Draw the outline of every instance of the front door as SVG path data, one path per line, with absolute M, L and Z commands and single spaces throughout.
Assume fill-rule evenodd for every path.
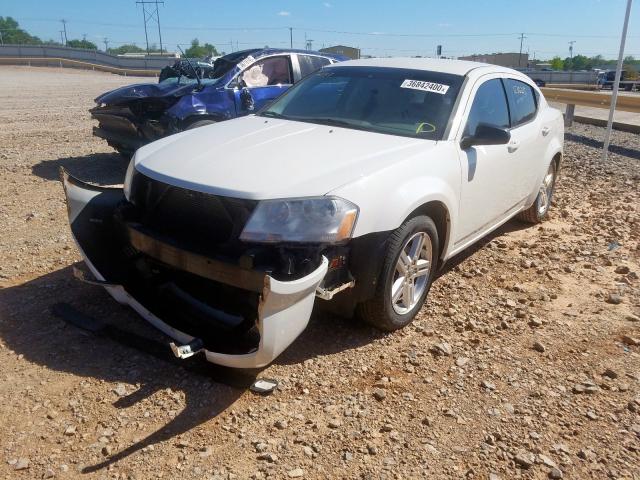
M 234 93 L 237 115 L 245 115 L 258 110 L 285 92 L 292 85 L 292 70 L 289 56 L 280 55 L 269 57 L 259 60 L 250 66 L 239 75 L 239 84 L 248 90 L 251 98 L 247 98 L 247 92 L 243 92 L 243 88 L 237 88 Z
M 462 173 L 459 219 L 455 242 L 459 246 L 473 239 L 480 233 L 496 223 L 518 207 L 521 188 L 517 186 L 520 182 L 518 165 L 514 161 L 512 146 L 508 145 L 476 145 L 463 150 L 458 146 Z M 467 107 L 462 136 L 473 135 L 478 125 L 483 124 L 506 129 L 510 127 L 509 110 L 505 91 L 501 78 L 493 78 L 478 81 L 471 96 L 472 102 Z

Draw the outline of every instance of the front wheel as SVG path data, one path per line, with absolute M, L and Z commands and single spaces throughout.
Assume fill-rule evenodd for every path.
M 363 320 L 384 331 L 393 331 L 408 325 L 414 318 L 424 303 L 435 274 L 438 260 L 439 244 L 437 229 L 432 219 L 426 216 L 418 216 L 408 220 L 391 234 L 375 297 L 357 306 L 357 314 Z
M 551 161 L 550 165 L 541 185 L 535 201 L 532 206 L 518 214 L 517 218 L 523 221 L 531 223 L 540 223 L 546 219 L 552 201 L 555 185 L 557 172 L 556 163 L 555 161 Z

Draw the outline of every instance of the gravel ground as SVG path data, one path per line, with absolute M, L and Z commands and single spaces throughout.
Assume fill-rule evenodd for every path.
M 260 397 L 245 388 L 257 372 L 236 372 L 207 366 L 198 359 L 180 365 L 79 330 L 51 315 L 51 306 L 63 301 L 98 319 L 160 340 L 159 335 L 129 310 L 118 306 L 102 289 L 74 281 L 70 267 L 80 259 L 69 233 L 58 167 L 63 166 L 82 179 L 108 184 L 121 182 L 126 163 L 92 135 L 88 109 L 97 94 L 135 79 L 95 73 L 41 68 L 0 67 L 0 255 L 0 478 L 238 478 L 467 478 L 471 479 L 606 478 L 640 478 L 640 214 L 640 139 L 635 135 L 614 131 L 610 160 L 602 164 L 596 141 L 604 136 L 601 128 L 577 125 L 568 132 L 564 164 L 550 221 L 534 228 L 512 221 L 451 262 L 434 284 L 429 301 L 410 328 L 385 336 L 361 324 L 317 313 L 306 331 L 276 362 L 258 375 L 279 380 L 281 386 L 272 396 Z

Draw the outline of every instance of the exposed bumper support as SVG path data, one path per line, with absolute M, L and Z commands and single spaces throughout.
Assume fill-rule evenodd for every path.
M 243 270 L 232 265 L 225 265 L 224 275 L 215 279 L 232 286 L 250 290 L 255 289 L 255 274 L 261 275 L 262 281 L 257 317 L 257 327 L 260 337 L 258 348 L 247 354 L 232 354 L 215 352 L 202 348 L 207 360 L 217 364 L 238 368 L 258 368 L 268 365 L 294 341 L 307 326 L 314 302 L 316 289 L 326 274 L 328 267 L 328 260 L 323 256 L 320 265 L 305 277 L 292 281 L 279 281 L 262 272 L 252 272 L 243 285 Z M 109 262 L 115 262 L 110 258 L 104 258 L 104 254 L 99 247 L 100 239 L 104 237 L 104 227 L 108 217 L 123 198 L 122 188 L 105 188 L 87 184 L 70 176 L 62 169 L 61 175 L 67 200 L 68 212 L 72 233 L 83 259 L 97 280 L 117 301 L 130 306 L 148 321 L 180 344 L 174 348 L 180 358 L 184 358 L 200 351 L 197 337 L 174 327 L 153 313 L 126 290 L 118 276 L 118 269 L 109 269 Z M 172 253 L 178 256 L 157 259 L 172 264 L 186 259 L 185 254 Z M 147 245 L 150 251 L 144 252 L 153 257 L 153 246 Z M 173 250 L 159 249 L 168 253 Z M 206 271 L 220 271 L 214 268 Z M 187 252 L 187 257 L 194 254 Z M 191 272 L 197 275 L 203 273 Z M 144 245 L 140 243 L 136 248 Z

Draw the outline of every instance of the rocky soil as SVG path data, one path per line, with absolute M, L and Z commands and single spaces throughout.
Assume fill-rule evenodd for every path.
M 87 333 L 65 323 L 51 313 L 52 305 L 64 301 L 97 319 L 166 342 L 153 329 L 98 288 L 74 281 L 70 267 L 80 260 L 68 230 L 64 200 L 56 169 L 62 166 L 84 179 L 108 184 L 121 182 L 127 164 L 92 134 L 88 109 L 97 93 L 135 80 L 90 72 L 0 66 L 0 336 L 0 478 L 216 479 L 273 478 L 466 478 L 471 479 L 640 478 L 640 143 L 639 136 L 615 131 L 612 142 L 615 151 L 604 164 L 595 143 L 605 133 L 599 128 L 576 125 L 568 133 L 565 158 L 550 220 L 535 228 L 513 221 L 450 263 L 433 285 L 429 302 L 411 327 L 387 336 L 358 323 L 317 312 L 308 330 L 274 364 L 261 372 L 238 372 L 209 367 L 198 359 L 182 364 Z M 268 396 L 258 396 L 245 388 L 255 376 L 277 379 L 280 388 Z

